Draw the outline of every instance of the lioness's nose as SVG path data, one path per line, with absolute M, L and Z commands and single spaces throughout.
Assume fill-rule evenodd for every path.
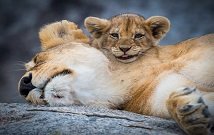
M 30 91 L 34 89 L 35 88 L 37 87 L 33 86 L 31 82 L 32 78 L 32 74 L 30 72 L 29 76 L 23 77 L 21 80 L 19 86 L 20 84 L 19 89 L 20 94 L 26 97 Z
M 125 53 L 126 52 L 131 49 L 131 47 L 126 45 L 123 45 L 119 46 L 119 49 Z

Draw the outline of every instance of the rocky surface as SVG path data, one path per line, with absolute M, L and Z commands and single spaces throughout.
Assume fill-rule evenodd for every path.
M 41 135 L 44 134 L 59 135 L 63 134 L 74 135 L 95 135 L 97 134 L 108 135 L 112 134 L 117 135 L 136 135 L 140 134 L 147 135 L 180 135 L 184 134 L 178 127 L 176 123 L 173 121 L 149 116 L 145 116 L 124 111 L 118 110 L 111 110 L 103 108 L 98 108 L 82 106 L 58 107 L 36 106 L 31 105 L 27 104 L 17 103 L 13 103 L 9 104 L 5 103 L 0 103 L 0 135 L 21 135 L 19 134 L 27 135 L 32 135 L 37 134 Z

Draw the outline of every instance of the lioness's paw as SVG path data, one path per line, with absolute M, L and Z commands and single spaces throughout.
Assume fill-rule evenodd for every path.
M 207 105 L 205 104 L 203 99 L 200 93 L 197 89 L 193 88 L 191 88 L 185 87 L 187 88 L 182 88 L 178 90 L 178 91 L 171 94 L 168 100 L 167 105 L 169 112 L 171 115 L 177 122 L 184 131 L 191 135 L 210 135 L 214 134 L 214 126 L 210 113 L 209 113 Z

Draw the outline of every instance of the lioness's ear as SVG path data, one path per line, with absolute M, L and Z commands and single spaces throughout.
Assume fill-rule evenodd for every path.
M 106 20 L 107 19 L 102 19 L 95 17 L 87 17 L 85 20 L 84 24 L 87 30 L 92 34 L 94 38 L 99 38 L 103 33 L 107 31 L 110 26 L 110 21 Z
M 73 42 L 88 43 L 89 41 L 88 37 L 83 33 L 81 29 L 79 29 L 75 23 L 65 20 L 63 20 L 59 22 L 56 22 L 49 24 L 45 26 L 40 29 L 39 36 L 41 43 L 42 50 L 46 50 L 50 48 L 55 47 L 59 45 L 62 45 L 71 42 Z
M 152 33 L 153 37 L 157 40 L 158 40 L 162 39 L 169 30 L 170 28 L 170 22 L 166 17 L 160 16 L 153 16 L 149 18 L 146 21 L 146 23 L 149 27 Z

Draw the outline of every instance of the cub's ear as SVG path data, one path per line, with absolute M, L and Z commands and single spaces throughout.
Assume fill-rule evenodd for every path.
M 89 41 L 88 37 L 84 34 L 82 30 L 78 28 L 78 27 L 75 23 L 65 20 L 63 20 L 59 22 L 56 22 L 49 24 L 45 26 L 40 29 L 39 36 L 41 43 L 42 50 L 46 50 L 51 48 L 71 42 L 77 42 L 84 43 L 88 43 Z
M 101 19 L 96 17 L 87 17 L 84 22 L 84 24 L 87 30 L 91 33 L 94 38 L 99 38 L 103 33 L 107 31 L 110 26 L 111 23 L 109 23 L 111 22 L 105 19 Z
M 146 23 L 149 27 L 151 31 L 153 37 L 158 41 L 164 37 L 166 33 L 170 30 L 170 22 L 166 17 L 160 16 L 153 16 L 149 18 L 146 21 Z

